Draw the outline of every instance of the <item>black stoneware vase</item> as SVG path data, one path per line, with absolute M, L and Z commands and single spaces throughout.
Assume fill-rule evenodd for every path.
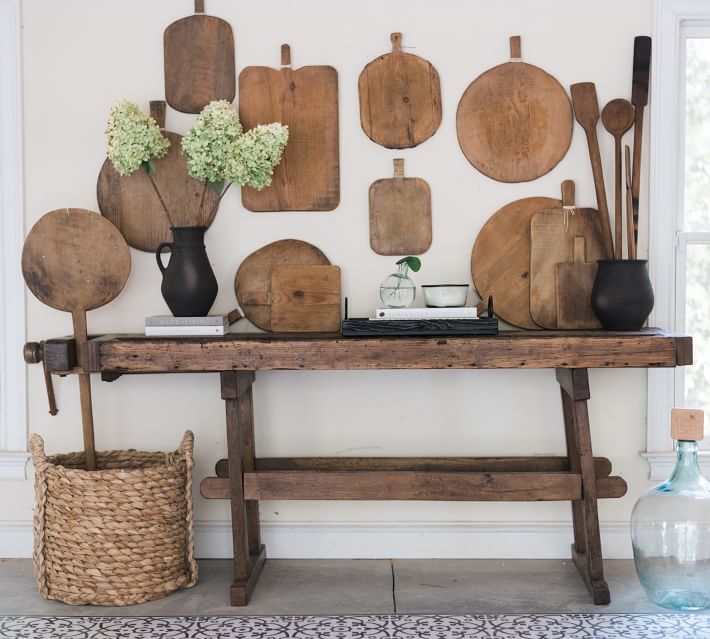
M 217 296 L 218 284 L 206 253 L 204 242 L 205 227 L 172 227 L 173 242 L 163 242 L 156 250 L 157 262 L 163 276 L 161 292 L 173 315 L 177 317 L 198 316 L 207 315 Z M 162 262 L 161 253 L 164 248 L 169 248 L 171 255 L 167 267 Z
M 603 328 L 607 330 L 626 331 L 634 331 L 642 328 L 654 305 L 654 296 L 647 268 L 647 260 L 599 260 L 597 273 L 594 283 L 591 298 L 592 307 Z

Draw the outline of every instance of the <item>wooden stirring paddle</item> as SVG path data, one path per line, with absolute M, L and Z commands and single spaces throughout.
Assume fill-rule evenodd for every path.
M 614 99 L 607 104 L 602 111 L 601 118 L 605 129 L 614 137 L 615 147 L 615 180 L 614 184 L 615 194 L 614 239 L 614 258 L 618 260 L 622 259 L 622 229 L 623 225 L 622 200 L 622 136 L 633 126 L 635 115 L 635 110 L 632 104 L 624 99 Z
M 56 309 L 71 312 L 72 316 L 78 367 L 83 368 L 83 347 L 87 340 L 86 311 L 103 306 L 117 296 L 123 288 L 130 272 L 131 260 L 128 246 L 117 228 L 99 214 L 83 209 L 59 209 L 46 214 L 33 226 L 25 241 L 22 256 L 22 270 L 26 284 L 39 300 Z M 95 470 L 96 465 L 90 380 L 89 373 L 79 372 L 79 382 L 84 446 L 87 470 Z

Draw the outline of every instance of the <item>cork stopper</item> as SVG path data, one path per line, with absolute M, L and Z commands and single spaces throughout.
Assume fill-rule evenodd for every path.
M 704 437 L 704 411 L 700 410 L 686 409 L 672 409 L 671 418 L 671 435 L 673 440 L 696 441 L 701 441 Z

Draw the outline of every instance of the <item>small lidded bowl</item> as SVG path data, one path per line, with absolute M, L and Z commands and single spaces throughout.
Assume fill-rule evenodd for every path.
M 422 285 L 422 289 L 424 298 L 424 302 L 427 307 L 464 307 L 467 299 L 469 284 L 442 284 L 440 285 Z

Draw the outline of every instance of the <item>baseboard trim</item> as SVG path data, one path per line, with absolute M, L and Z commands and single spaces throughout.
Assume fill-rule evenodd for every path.
M 26 480 L 26 465 L 30 454 L 26 452 L 18 452 L 0 451 L 0 480 Z
M 301 559 L 320 558 L 526 558 L 569 558 L 573 526 L 568 522 L 459 522 L 439 523 L 417 522 L 286 522 L 272 523 L 262 523 L 262 540 L 267 548 L 268 557 Z M 203 558 L 232 558 L 231 523 L 223 521 L 200 521 L 195 523 L 196 557 Z M 0 522 L 0 557 L 32 557 L 32 522 Z M 608 559 L 627 559 L 632 557 L 628 522 L 608 522 L 601 525 L 601 532 L 604 556 Z

